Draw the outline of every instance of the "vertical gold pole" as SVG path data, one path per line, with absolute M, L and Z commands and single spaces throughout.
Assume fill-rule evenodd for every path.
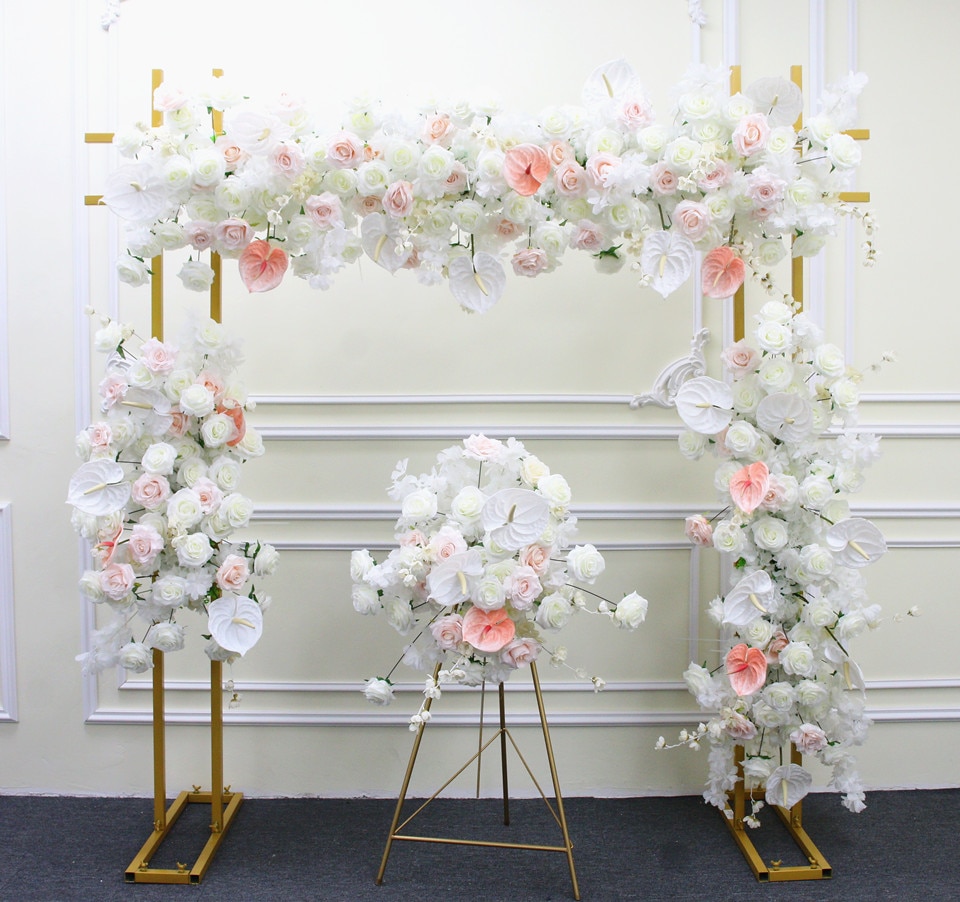
M 222 830 L 223 818 L 223 789 L 224 785 L 223 766 L 223 715 L 222 692 L 222 662 L 211 660 L 210 674 L 211 730 L 211 765 L 212 775 L 211 798 L 211 833 L 218 833 Z
M 507 737 L 505 718 L 505 684 L 501 681 L 499 685 L 499 700 L 500 734 L 502 777 L 502 788 L 504 819 L 504 825 L 510 826 L 509 806 L 508 781 L 507 747 L 506 743 Z
M 153 649 L 152 656 L 153 662 L 152 685 L 153 711 L 154 793 L 154 831 L 163 831 L 166 827 L 165 745 L 164 675 L 164 653 L 158 649 Z
M 802 71 L 802 66 L 796 65 L 792 65 L 790 76 L 792 82 L 802 91 L 803 86 Z M 803 115 L 801 111 L 794 125 L 795 130 L 799 132 L 803 126 Z
M 803 311 L 804 299 L 804 257 L 793 257 L 791 268 L 791 292 L 798 312 Z M 793 65 L 791 69 L 791 81 L 802 90 L 803 83 L 801 66 Z M 799 132 L 803 126 L 803 117 L 802 110 L 794 124 L 795 131 Z
M 742 764 L 745 752 L 743 746 L 735 746 L 734 753 L 734 763 L 737 775 L 737 780 L 734 790 L 734 802 L 733 823 L 734 829 L 743 830 L 743 820 L 745 813 L 745 794 L 744 777 Z
M 580 895 L 572 852 L 572 847 L 567 826 L 559 781 L 541 689 L 535 662 L 531 662 L 530 667 L 544 739 L 546 752 L 554 788 L 558 818 L 562 831 L 573 889 L 574 899 L 580 902 Z
M 485 695 L 485 679 L 481 683 L 480 712 L 479 717 L 477 767 L 476 786 L 476 798 L 479 799 L 481 786 L 481 771 L 483 743 L 484 723 Z
M 797 827 L 802 826 L 802 800 L 799 800 L 790 810 L 790 819 L 792 824 Z M 795 745 L 791 745 L 791 763 L 802 767 L 802 755 Z
M 219 110 L 211 110 L 212 125 L 215 136 L 223 135 L 223 113 Z M 218 68 L 213 68 L 212 72 L 213 78 L 219 78 L 223 76 L 225 70 Z
M 375 881 L 376 885 L 381 885 L 394 838 L 401 815 L 413 769 L 415 764 L 424 731 L 424 725 L 422 722 L 418 727 L 416 736 L 411 754 L 405 774 L 380 866 Z M 433 679 L 436 683 L 442 664 L 438 662 L 433 673 Z M 433 699 L 428 698 L 424 705 L 424 710 L 429 712 Z
M 214 273 L 214 277 L 210 287 L 210 318 L 219 323 L 222 323 L 222 260 L 220 254 L 214 251 L 211 251 L 210 263 Z
M 162 252 L 151 259 L 151 334 L 159 340 L 163 340 L 163 257 Z M 163 71 L 155 68 L 152 72 L 151 107 L 151 125 L 156 128 L 162 126 L 163 122 L 162 112 L 153 108 L 153 94 L 163 81 Z

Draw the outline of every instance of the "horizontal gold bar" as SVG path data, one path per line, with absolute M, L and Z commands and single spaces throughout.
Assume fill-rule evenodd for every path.
M 841 192 L 839 195 L 839 199 L 844 202 L 853 203 L 866 203 L 870 202 L 870 192 Z
M 101 205 L 102 201 L 102 195 L 85 195 L 84 200 L 84 204 L 88 206 L 94 206 Z
M 552 851 L 564 853 L 568 852 L 567 847 L 504 842 L 472 840 L 393 834 L 392 840 L 475 846 L 540 851 Z
M 870 139 L 870 129 L 849 129 L 844 131 L 843 134 L 847 135 L 859 141 Z
M 114 137 L 114 133 L 102 132 L 87 132 L 84 136 L 85 143 L 90 144 L 108 144 L 112 143 Z

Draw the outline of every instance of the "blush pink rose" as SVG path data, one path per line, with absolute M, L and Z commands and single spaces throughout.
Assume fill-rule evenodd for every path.
M 767 670 L 767 663 L 765 655 L 760 649 L 749 647 L 745 644 L 740 644 L 733 647 L 726 657 L 726 671 L 730 680 L 731 686 L 738 696 L 745 696 L 750 695 L 757 691 L 765 682 Z
M 520 552 L 518 558 L 520 564 L 529 567 L 539 576 L 546 572 L 550 562 L 551 552 L 549 548 L 536 544 L 525 546 Z
M 144 473 L 131 485 L 131 498 L 137 503 L 149 510 L 157 509 L 171 496 L 170 484 L 164 476 Z
M 490 653 L 498 652 L 514 638 L 516 627 L 504 608 L 487 611 L 474 606 L 470 608 L 463 617 L 463 639 L 479 651 Z
M 215 580 L 217 585 L 224 591 L 236 593 L 241 590 L 249 577 L 249 566 L 246 558 L 238 555 L 229 554 L 224 559 L 216 573 Z
M 397 543 L 402 547 L 426 547 L 429 541 L 421 530 L 417 529 L 407 531 L 400 536 Z
M 112 430 L 109 424 L 105 422 L 98 422 L 90 425 L 87 429 L 87 433 L 91 443 L 91 450 L 94 452 L 104 452 L 109 449 L 112 438 Z
M 727 184 L 732 176 L 732 167 L 727 163 L 723 161 L 713 161 L 709 170 L 698 179 L 698 185 L 703 191 L 708 192 L 714 191 Z
M 743 283 L 745 276 L 745 263 L 731 247 L 724 245 L 713 249 L 703 258 L 701 273 L 701 290 L 704 295 L 714 298 L 724 298 L 732 296 Z
M 685 521 L 685 534 L 690 541 L 695 545 L 706 546 L 712 545 L 712 539 L 713 531 L 710 522 L 702 515 L 688 516 Z
M 163 539 L 157 530 L 150 526 L 143 524 L 136 524 L 133 528 L 128 543 L 128 552 L 132 560 L 138 564 L 143 565 L 153 560 L 162 550 L 164 546 Z
M 305 160 L 303 152 L 298 144 L 284 142 L 275 146 L 270 154 L 270 161 L 277 172 L 290 178 L 295 178 L 305 169 Z
M 549 174 L 550 168 L 550 160 L 545 150 L 535 144 L 525 143 L 510 148 L 505 154 L 503 166 L 503 176 L 509 187 L 522 196 L 531 196 L 536 193 Z
M 143 343 L 140 348 L 141 360 L 151 373 L 166 374 L 172 371 L 176 363 L 177 349 L 161 341 L 154 337 Z
M 340 198 L 331 192 L 325 192 L 319 195 L 311 195 L 305 200 L 304 207 L 307 215 L 313 223 L 322 229 L 327 229 L 343 225 L 343 213 Z
M 780 652 L 789 644 L 789 640 L 782 630 L 778 630 L 768 644 L 765 653 L 769 665 L 774 665 L 778 662 Z
M 195 383 L 201 385 L 205 388 L 217 399 L 221 398 L 225 390 L 225 386 L 221 377 L 215 373 L 209 370 L 202 370 L 197 377 Z
M 542 586 L 537 572 L 530 565 L 523 565 L 516 568 L 513 573 L 506 577 L 503 584 L 506 593 L 517 610 L 529 610 L 542 591 Z
M 730 478 L 729 489 L 734 503 L 745 513 L 752 513 L 762 502 L 768 489 L 770 475 L 767 465 L 761 460 L 740 469 Z
M 361 216 L 365 216 L 369 214 L 382 211 L 382 204 L 380 198 L 375 195 L 368 195 L 356 198 L 356 207 Z
M 575 162 L 575 152 L 573 147 L 567 141 L 554 140 L 549 143 L 546 151 L 549 159 L 552 164 L 557 167 L 566 162 Z
M 133 568 L 127 563 L 110 563 L 100 572 L 99 577 L 101 589 L 107 597 L 115 601 L 120 601 L 127 597 L 132 589 L 136 579 Z
M 642 129 L 653 122 L 653 112 L 651 107 L 646 101 L 638 100 L 628 100 L 622 104 L 617 114 L 617 120 L 628 129 L 635 130 Z
M 446 650 L 454 650 L 463 640 L 462 628 L 464 619 L 458 614 L 452 613 L 436 619 L 430 626 L 431 633 L 439 648 Z
M 674 209 L 673 220 L 680 232 L 693 241 L 697 241 L 703 237 L 710 228 L 711 220 L 709 209 L 705 204 L 690 200 L 683 200 Z
M 465 456 L 471 459 L 482 461 L 491 461 L 499 459 L 504 451 L 504 445 L 500 440 L 488 437 L 482 434 L 473 434 L 463 441 Z
M 588 159 L 585 169 L 588 176 L 593 182 L 595 186 L 601 188 L 606 186 L 612 174 L 621 164 L 621 159 L 616 155 L 605 152 L 595 154 Z
M 106 411 L 122 401 L 129 387 L 125 379 L 121 376 L 117 374 L 109 374 L 99 383 L 99 392 L 103 401 L 103 407 Z
M 449 116 L 443 112 L 429 117 L 425 121 L 422 133 L 425 142 L 429 144 L 440 144 L 443 146 L 448 146 L 453 135 L 454 128 Z
M 738 712 L 732 711 L 723 721 L 723 730 L 732 738 L 739 741 L 747 741 L 754 738 L 757 733 L 756 725 L 746 717 Z
M 442 561 L 467 550 L 466 541 L 458 530 L 452 527 L 444 527 L 436 533 L 427 546 L 436 561 Z
M 771 473 L 768 484 L 767 490 L 762 501 L 761 506 L 764 510 L 772 511 L 776 511 L 782 508 L 787 502 L 787 492 L 786 487 L 782 479 L 776 474 Z
M 459 161 L 455 161 L 444 183 L 445 194 L 460 194 L 466 189 L 468 173 L 463 163 Z
M 499 238 L 508 240 L 520 236 L 522 232 L 522 228 L 519 224 L 507 219 L 501 219 L 497 225 L 496 229 L 496 233 Z
M 500 652 L 500 659 L 503 664 L 515 669 L 528 665 L 537 659 L 541 648 L 540 643 L 531 638 L 515 638 L 506 644 Z
M 327 159 L 332 167 L 342 169 L 354 167 L 363 161 L 364 147 L 360 139 L 354 134 L 344 131 L 330 139 L 327 148 Z
M 197 494 L 200 500 L 201 511 L 205 514 L 209 514 L 218 509 L 223 497 L 222 490 L 211 479 L 204 477 L 200 477 L 191 487 Z
M 405 180 L 398 180 L 389 185 L 384 194 L 382 201 L 383 208 L 388 215 L 397 218 L 405 217 L 412 211 L 414 203 L 413 184 Z
M 511 261 L 514 273 L 521 276 L 534 277 L 543 272 L 548 267 L 548 256 L 541 248 L 525 248 L 516 252 Z
M 166 432 L 171 436 L 180 437 L 184 436 L 189 430 L 191 423 L 191 417 L 180 411 L 171 411 L 171 421 Z
M 242 250 L 248 246 L 253 240 L 255 234 L 253 229 L 245 220 L 238 218 L 228 218 L 216 224 L 214 228 L 215 243 L 220 251 L 233 252 Z
M 827 737 L 822 728 L 812 724 L 804 723 L 792 731 L 789 738 L 800 753 L 805 754 L 813 754 L 827 747 L 828 743 Z
M 674 194 L 677 190 L 679 186 L 679 180 L 677 174 L 670 169 L 667 164 L 661 161 L 655 164 L 651 169 L 651 187 L 655 195 L 660 196 L 666 196 Z
M 586 170 L 577 163 L 575 159 L 569 159 L 561 162 L 557 165 L 554 176 L 555 189 L 560 196 L 573 197 L 581 196 L 587 191 Z
M 577 224 L 577 229 L 571 239 L 571 246 L 575 248 L 595 252 L 603 250 L 606 243 L 606 239 L 602 230 L 594 223 L 588 220 L 580 220 Z
M 220 135 L 215 142 L 215 146 L 222 154 L 228 170 L 234 168 L 248 156 L 233 140 Z
M 745 340 L 741 339 L 724 349 L 721 354 L 721 362 L 734 375 L 741 376 L 754 370 L 759 363 L 760 357 L 757 351 L 747 344 Z
M 204 250 L 210 247 L 213 243 L 215 239 L 215 223 L 203 220 L 194 220 L 184 225 L 184 233 L 188 241 L 192 247 L 198 250 Z
M 278 286 L 282 280 L 288 266 L 288 255 L 281 248 L 272 246 L 266 240 L 257 240 L 251 242 L 244 250 L 240 257 L 238 265 L 241 279 L 251 293 L 268 291 Z
M 745 116 L 739 121 L 732 135 L 732 142 L 735 150 L 741 157 L 749 157 L 763 150 L 766 145 L 770 132 L 769 124 L 765 115 L 761 113 L 753 113 Z

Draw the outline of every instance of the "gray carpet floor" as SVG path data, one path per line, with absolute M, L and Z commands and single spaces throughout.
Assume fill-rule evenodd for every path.
M 444 899 L 477 902 L 533 902 L 572 899 L 571 884 L 564 854 L 417 843 L 394 843 L 382 886 L 374 884 L 395 802 L 388 800 L 246 799 L 202 883 L 194 886 L 127 884 L 122 874 L 151 830 L 152 800 L 0 796 L 0 901 L 5 902 L 228 900 L 235 902 L 326 900 L 336 902 Z M 805 800 L 804 825 L 834 870 L 831 880 L 758 884 L 716 811 L 695 797 L 614 799 L 570 798 L 565 803 L 581 894 L 584 902 L 626 902 L 630 900 L 803 900 L 901 900 L 960 900 L 960 791 L 872 792 L 865 812 L 855 816 L 842 808 L 836 795 L 814 795 Z M 511 826 L 502 825 L 502 805 L 497 800 L 437 800 L 413 822 L 422 835 L 559 844 L 559 831 L 541 800 L 511 801 Z M 154 867 L 171 867 L 178 860 L 194 862 L 208 835 L 209 806 L 191 804 L 155 858 Z M 750 833 L 764 858 L 799 864 L 793 844 L 768 810 L 762 829 Z

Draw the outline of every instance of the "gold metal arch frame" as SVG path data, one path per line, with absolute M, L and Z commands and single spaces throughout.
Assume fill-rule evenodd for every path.
M 404 805 L 426 725 L 422 723 L 418 726 L 416 735 L 376 879 L 377 886 L 382 883 L 394 841 L 474 846 L 560 853 L 566 856 L 575 900 L 581 900 L 573 856 L 573 845 L 570 838 L 536 663 L 531 661 L 530 669 L 549 769 L 554 791 L 554 805 L 548 798 L 519 749 L 506 725 L 504 684 L 499 683 L 499 728 L 489 740 L 483 741 L 483 693 L 481 697 L 480 724 L 480 737 L 478 750 L 435 792 L 410 814 L 403 819 Z M 510 826 L 508 783 L 507 742 L 511 745 L 561 831 L 562 845 L 535 844 L 520 842 L 488 841 L 411 834 L 402 831 L 459 776 L 476 761 L 479 766 L 482 753 L 500 739 L 503 809 L 503 824 Z M 429 712 L 433 699 L 428 699 L 423 707 Z M 436 681 L 440 668 L 439 663 L 433 675 Z
M 154 648 L 152 676 L 152 714 L 154 781 L 154 810 L 153 831 L 125 871 L 125 880 L 132 883 L 199 884 L 206 873 L 243 800 L 243 795 L 223 785 L 223 715 L 222 662 L 211 661 L 210 676 L 211 791 L 205 792 L 196 784 L 191 791 L 180 792 L 168 809 L 166 799 L 165 716 L 164 685 L 164 653 Z M 188 804 L 210 804 L 210 836 L 193 866 L 178 862 L 177 868 L 155 868 L 150 866 L 151 861 Z M 163 254 L 151 259 L 151 334 L 158 339 L 163 339 Z M 221 260 L 218 253 L 211 254 L 211 264 L 215 275 L 210 290 L 210 317 L 220 323 L 222 318 Z M 91 144 L 110 144 L 114 135 L 108 133 L 86 133 L 85 142 Z M 163 80 L 163 70 L 152 70 L 152 92 Z M 222 113 L 213 111 L 214 132 L 222 132 Z M 162 126 L 162 113 L 152 109 L 151 126 Z M 83 200 L 87 206 L 100 204 L 101 196 L 89 195 Z M 222 76 L 223 71 L 215 68 L 212 73 L 216 77 Z
M 781 859 L 766 864 L 754 845 L 744 824 L 746 799 L 764 799 L 763 789 L 746 790 L 743 771 L 744 748 L 737 745 L 734 758 L 737 774 L 735 789 L 728 793 L 729 803 L 723 812 L 724 820 L 757 879 L 762 882 L 775 882 L 826 879 L 832 877 L 832 868 L 803 828 L 802 801 L 788 809 L 778 806 L 772 806 L 798 848 L 808 861 L 807 865 L 783 866 Z M 791 293 L 800 311 L 804 308 L 804 274 L 802 257 L 793 257 L 791 269 Z M 733 298 L 734 341 L 745 338 L 745 290 L 742 284 Z M 852 203 L 865 203 L 870 201 L 869 192 L 845 192 L 840 194 L 840 201 Z M 730 90 L 733 95 L 741 90 L 741 71 L 739 66 L 732 66 L 730 80 Z M 791 80 L 802 89 L 802 66 L 791 66 Z M 857 140 L 867 140 L 870 136 L 868 129 L 856 129 L 846 132 Z M 795 747 L 791 745 L 790 754 L 791 763 L 800 765 L 803 757 Z M 793 126 L 798 133 L 803 125 L 801 115 Z

